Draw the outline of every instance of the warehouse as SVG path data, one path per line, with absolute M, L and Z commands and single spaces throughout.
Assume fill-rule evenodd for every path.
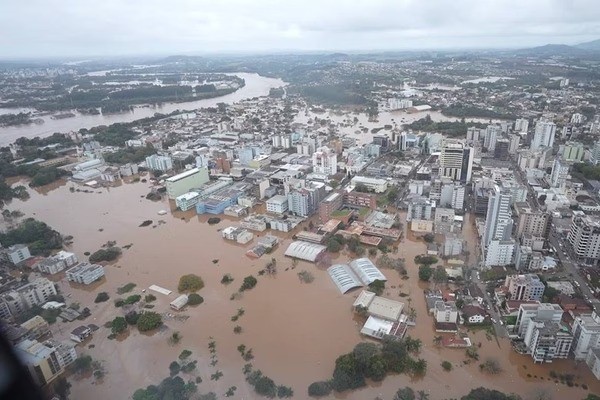
M 358 278 L 349 266 L 345 264 L 337 264 L 328 268 L 327 271 L 334 282 L 342 294 L 344 294 L 348 291 L 354 288 L 363 286 Z
M 286 256 L 311 262 L 316 262 L 325 254 L 326 248 L 325 246 L 319 244 L 306 242 L 302 241 L 295 241 L 290 244 L 285 253 L 285 257 Z

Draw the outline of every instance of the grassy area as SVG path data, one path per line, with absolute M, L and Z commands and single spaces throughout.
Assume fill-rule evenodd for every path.
M 516 324 L 517 316 L 508 316 L 504 318 L 504 320 L 506 325 L 514 325 Z

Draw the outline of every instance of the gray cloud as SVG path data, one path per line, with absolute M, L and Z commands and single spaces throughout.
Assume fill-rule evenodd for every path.
M 280 0 L 112 0 L 92 1 L 70 0 L 30 0 L 0 4 L 0 57 L 92 56 L 101 55 L 155 54 L 313 50 L 394 50 L 428 48 L 500 47 L 520 47 L 552 43 L 575 43 L 600 38 L 600 8 L 595 0 L 505 0 L 501 1 L 463 0 Z

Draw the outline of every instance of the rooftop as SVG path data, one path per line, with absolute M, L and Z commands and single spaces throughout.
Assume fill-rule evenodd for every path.
M 201 170 L 198 168 L 193 168 L 189 170 L 173 176 L 166 179 L 166 181 L 173 183 L 193 175 L 199 172 Z

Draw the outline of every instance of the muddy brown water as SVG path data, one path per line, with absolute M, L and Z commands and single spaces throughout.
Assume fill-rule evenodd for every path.
M 237 386 L 235 398 L 244 399 L 258 398 L 244 380 L 242 368 L 245 363 L 236 349 L 241 343 L 252 349 L 255 356 L 251 363 L 280 384 L 293 387 L 297 399 L 307 398 L 307 387 L 311 382 L 330 378 L 336 358 L 362 340 L 350 307 L 360 290 L 341 296 L 323 268 L 304 262 L 294 264 L 282 254 L 291 241 L 291 234 L 276 233 L 283 240 L 274 252 L 257 260 L 248 259 L 243 253 L 256 242 L 241 246 L 222 240 L 219 230 L 236 222 L 236 218 L 222 217 L 221 223 L 211 226 L 206 223 L 208 216 L 196 216 L 193 211 L 179 212 L 168 201 L 152 202 L 142 197 L 149 192 L 149 183 L 130 183 L 111 188 L 89 189 L 90 193 L 69 191 L 69 187 L 82 188 L 71 183 L 62 182 L 34 191 L 26 202 L 15 200 L 7 208 L 16 209 L 45 222 L 65 235 L 75 236 L 71 249 L 83 261 L 85 251 L 94 251 L 112 239 L 119 245 L 133 244 L 117 261 L 106 265 L 106 279 L 90 288 L 69 285 L 61 275 L 58 284 L 63 294 L 71 294 L 70 300 L 91 308 L 92 315 L 86 322 L 101 326 L 90 341 L 78 349 L 103 362 L 107 373 L 101 384 L 94 384 L 93 378 L 72 381 L 72 399 L 127 398 L 138 388 L 157 383 L 169 374 L 168 366 L 184 348 L 191 350 L 199 368 L 191 374 L 181 374 L 186 381 L 199 376 L 204 380 L 198 387 L 200 393 L 215 391 L 221 399 L 229 386 Z M 410 279 L 402 280 L 395 272 L 383 270 L 389 281 L 385 296 L 405 302 L 417 311 L 417 326 L 408 333 L 423 340 L 422 356 L 429 363 L 426 377 L 416 380 L 404 375 L 389 376 L 380 384 L 371 384 L 367 388 L 330 397 L 352 399 L 392 398 L 398 388 L 408 385 L 429 392 L 431 399 L 459 398 L 472 388 L 482 386 L 518 393 L 527 398 L 540 390 L 550 391 L 555 399 L 584 397 L 585 391 L 545 379 L 552 370 L 562 373 L 575 370 L 580 384 L 586 382 L 592 391 L 600 392 L 600 386 L 585 366 L 571 361 L 562 361 L 542 366 L 534 365 L 528 357 L 515 354 L 507 341 L 488 340 L 484 332 L 470 333 L 472 340 L 483 345 L 479 350 L 481 358 L 494 357 L 500 361 L 505 372 L 495 377 L 481 374 L 477 363 L 463 365 L 465 350 L 436 348 L 433 344 L 434 333 L 432 319 L 427 313 L 422 292 L 426 285 L 417 281 L 417 269 L 412 259 L 426 250 L 423 242 L 406 235 L 399 245 L 398 256 L 406 259 Z M 190 316 L 186 321 L 167 318 L 163 328 L 150 334 L 141 334 L 132 328 L 125 340 L 108 340 L 109 330 L 101 325 L 124 312 L 113 305 L 116 294 L 117 288 L 129 282 L 138 284 L 132 293 L 139 293 L 153 284 L 175 291 L 169 297 L 156 293 L 155 312 L 170 312 L 168 303 L 174 299 L 179 277 L 187 272 L 201 275 L 206 285 L 199 293 L 205 298 L 204 304 L 172 314 Z M 258 285 L 233 302 L 230 297 L 239 287 L 244 277 L 252 274 L 258 278 Z M 53 325 L 54 337 L 67 339 L 70 331 L 82 322 Z M 271 257 L 277 260 L 278 273 L 274 276 L 257 276 Z M 300 283 L 296 273 L 305 269 L 313 273 L 315 280 L 309 284 Z M 216 341 L 217 366 L 210 366 L 209 338 Z M 97 305 L 93 301 L 98 291 L 107 291 L 112 299 Z M 169 345 L 168 338 L 175 330 L 180 332 L 183 340 L 175 346 Z M 225 272 L 234 276 L 234 282 L 226 286 L 219 283 Z M 473 228 L 464 230 L 470 249 L 475 241 Z M 443 360 L 451 361 L 455 369 L 445 373 L 440 365 Z M 235 323 L 230 320 L 243 307 L 246 313 Z M 212 381 L 209 376 L 218 370 L 224 374 L 220 380 Z M 336 263 L 348 260 L 347 253 L 334 257 Z M 149 218 L 154 224 L 142 228 L 137 226 Z M 236 324 L 243 328 L 242 334 L 233 334 Z M 161 216 L 156 213 L 164 208 L 169 214 Z M 409 297 L 399 298 L 400 292 L 408 293 Z M 468 217 L 465 226 L 472 226 Z

